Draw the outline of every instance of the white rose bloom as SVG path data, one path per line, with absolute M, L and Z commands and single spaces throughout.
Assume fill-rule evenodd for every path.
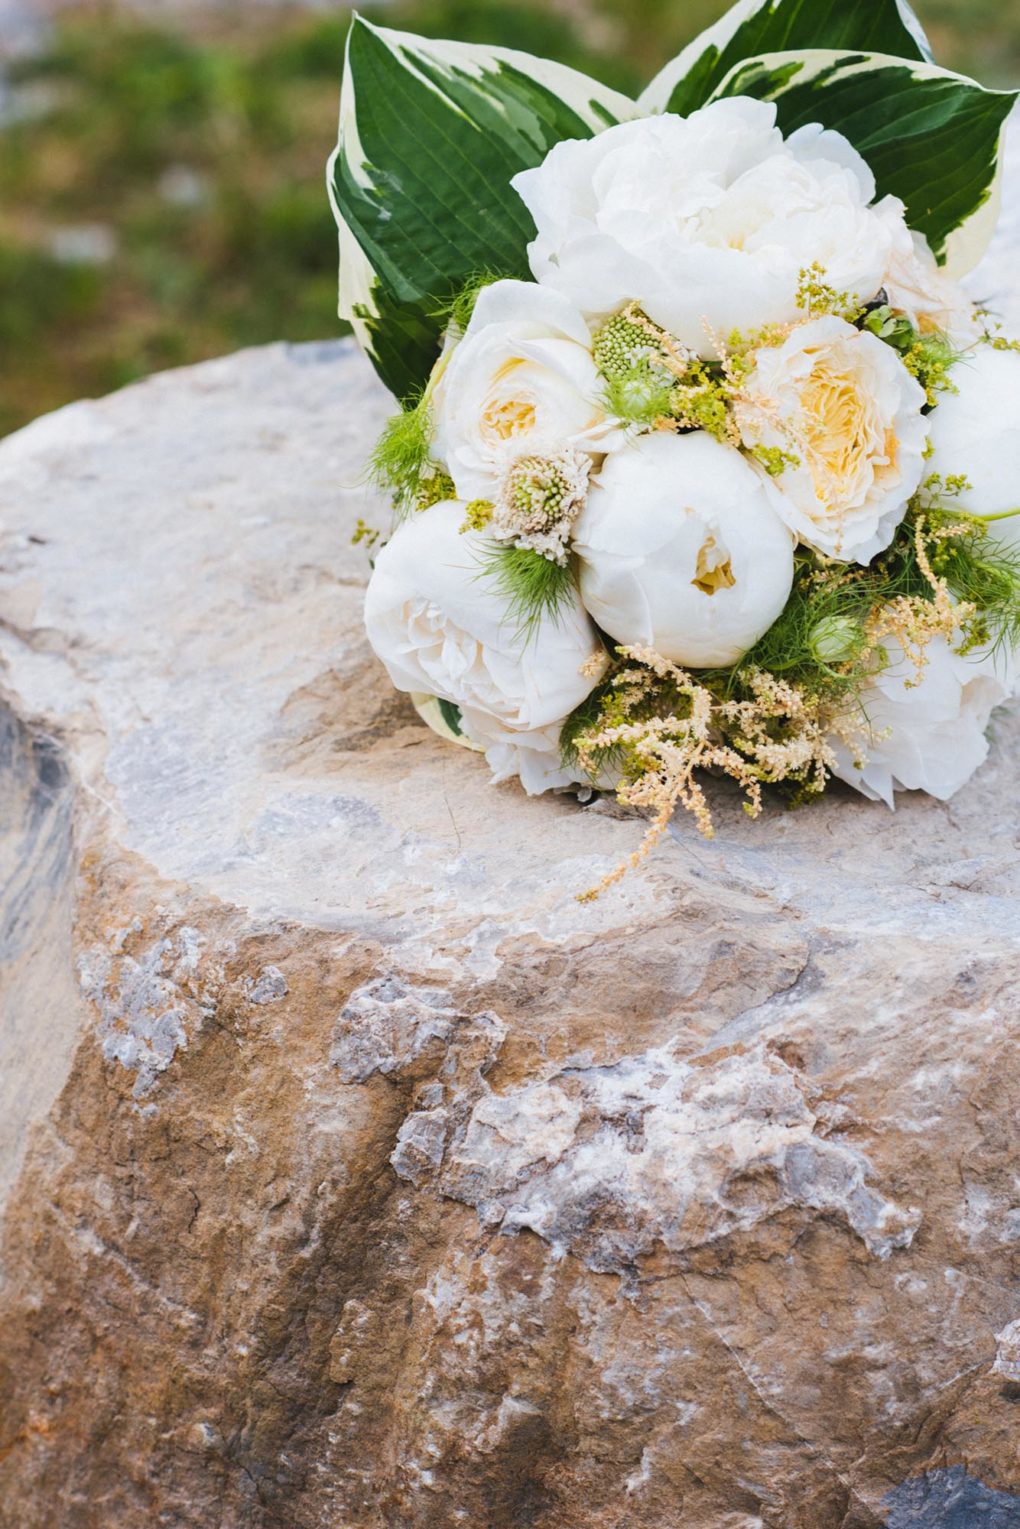
M 1016 682 L 1016 655 L 988 652 L 960 655 L 941 637 L 935 637 L 927 646 L 928 661 L 917 684 L 915 668 L 894 638 L 884 641 L 890 664 L 874 678 L 862 697 L 861 715 L 852 717 L 851 724 L 862 726 L 861 759 L 838 737 L 829 740 L 837 761 L 835 774 L 866 796 L 894 807 L 894 792 L 899 789 L 919 789 L 945 801 L 964 785 L 987 757 L 988 744 L 985 733 L 993 709 L 1010 697 Z
M 604 388 L 592 357 L 591 336 L 584 318 L 565 297 L 533 283 L 504 280 L 483 288 L 463 337 L 446 355 L 431 395 L 434 428 L 433 453 L 447 468 L 461 500 L 494 499 L 510 465 L 517 457 L 556 454 L 572 444 L 601 453 L 623 436 L 607 418 L 599 400 Z
M 792 588 L 794 540 L 774 509 L 774 493 L 737 451 L 700 432 L 681 436 L 662 433 L 646 435 L 606 462 L 575 526 L 573 547 L 581 561 L 581 599 L 596 620 L 618 643 L 648 645 L 672 662 L 693 667 L 725 666 L 736 662 L 781 614 Z
M 780 493 L 779 513 L 804 544 L 828 556 L 867 563 L 889 543 L 923 477 L 928 424 L 922 412 L 927 397 L 891 346 L 832 315 L 796 325 L 783 344 L 759 349 L 734 411 L 744 444 L 782 450 L 798 460 L 773 480 Z
M 925 471 L 945 477 L 964 476 L 971 485 L 949 502 L 971 513 L 990 517 L 1020 508 L 1020 353 L 983 343 L 967 354 L 950 372 L 956 393 L 943 392 L 928 422 L 932 452 Z M 1020 543 L 1020 516 L 988 522 L 988 531 L 998 540 L 1010 545 Z
M 454 703 L 462 710 L 465 735 L 483 747 L 499 780 L 518 772 L 530 794 L 572 781 L 572 775 L 560 767 L 559 730 L 566 718 L 594 687 L 597 678 L 580 670 L 601 650 L 597 635 L 579 600 L 522 635 L 493 582 L 480 573 L 480 562 L 491 543 L 475 533 L 459 533 L 464 517 L 464 505 L 451 500 L 414 515 L 400 525 L 378 557 L 366 594 L 365 621 L 369 640 L 397 689 L 414 694 L 428 693 Z
M 540 167 L 520 173 L 511 181 L 536 221 L 537 235 L 528 252 L 536 280 L 564 294 L 588 316 L 607 315 L 631 299 L 690 348 L 708 357 L 717 353 L 711 337 L 796 320 L 800 272 L 818 262 L 832 286 L 866 302 L 876 297 L 897 247 L 912 247 L 900 200 L 888 196 L 874 206 L 875 180 L 866 163 L 843 136 L 811 124 L 785 140 L 776 126 L 776 105 L 741 97 L 716 102 L 684 118 L 667 114 L 613 126 L 590 140 L 563 142 L 553 147 Z
M 908 245 L 896 244 L 883 283 L 889 306 L 907 317 L 920 334 L 940 332 L 946 335 L 957 348 L 964 349 L 975 344 L 984 332 L 974 304 L 962 286 L 941 270 L 924 237 L 914 232 Z

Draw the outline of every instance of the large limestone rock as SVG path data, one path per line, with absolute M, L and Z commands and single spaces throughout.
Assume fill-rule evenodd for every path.
M 1000 714 L 989 764 L 953 804 L 908 797 L 895 815 L 839 789 L 823 805 L 750 823 L 723 787 L 712 844 L 682 823 L 653 863 L 589 908 L 573 897 L 636 846 L 642 826 L 612 809 L 489 787 L 481 760 L 438 741 L 388 686 L 360 631 L 364 559 L 347 544 L 356 517 L 380 514 L 357 478 L 385 399 L 352 349 L 273 347 L 170 375 L 41 421 L 0 446 L 0 731 L 3 1285 L 0 1295 L 0 1524 L 6 1529 L 513 1529 L 954 1529 L 1020 1526 L 1020 1394 L 1016 782 L 1020 717 Z M 978 280 L 1001 289 L 1008 244 Z

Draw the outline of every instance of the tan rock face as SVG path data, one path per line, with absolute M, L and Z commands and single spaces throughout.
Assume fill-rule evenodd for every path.
M 273 348 L 156 379 L 99 404 L 79 404 L 0 446 L 0 681 L 4 703 L 0 927 L 4 1208 L 0 1334 L 0 1524 L 5 1529 L 518 1529 L 951 1529 L 1020 1526 L 1018 1181 L 1016 713 L 998 717 L 990 763 L 952 805 L 907 798 L 895 816 L 840 789 L 818 807 L 749 824 L 725 787 L 716 792 L 719 838 L 704 844 L 683 823 L 650 867 L 587 908 L 572 899 L 637 844 L 641 825 L 609 808 L 489 787 L 482 760 L 437 741 L 389 688 L 360 631 L 363 564 L 346 543 L 355 518 L 380 513 L 355 480 L 385 403 L 353 351 Z

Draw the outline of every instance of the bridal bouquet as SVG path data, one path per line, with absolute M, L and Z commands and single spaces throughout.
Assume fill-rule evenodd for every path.
M 631 101 L 568 69 L 512 51 L 421 40 L 354 20 L 348 44 L 339 139 L 329 176 L 341 247 L 341 308 L 399 407 L 374 451 L 373 469 L 395 502 L 395 527 L 385 542 L 376 531 L 365 613 L 369 639 L 392 679 L 437 730 L 484 753 L 497 781 L 516 776 L 530 794 L 572 784 L 610 790 L 652 814 L 646 849 L 682 804 L 711 832 L 702 772 L 723 772 L 739 783 L 753 816 L 769 783 L 803 800 L 838 778 L 891 806 L 898 787 L 950 797 L 984 760 L 988 719 L 1020 671 L 1020 350 L 957 282 L 982 255 L 996 221 L 1001 133 L 1014 99 L 938 67 L 905 0 L 742 0 Z

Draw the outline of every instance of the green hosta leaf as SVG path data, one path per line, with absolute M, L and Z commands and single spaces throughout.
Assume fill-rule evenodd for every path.
M 779 126 L 787 133 L 814 121 L 842 132 L 867 160 L 877 179 L 879 196 L 890 192 L 905 201 L 909 225 L 926 236 L 936 255 L 956 277 L 971 269 L 983 255 L 997 220 L 1003 127 L 1017 93 L 988 91 L 969 80 L 926 63 L 881 56 L 818 50 L 770 54 L 735 67 L 714 93 L 714 97 L 746 95 L 777 102 Z
M 917 19 L 906 0 L 740 0 L 714 25 L 701 34 L 655 78 L 639 100 L 644 113 L 667 111 L 685 115 L 706 103 L 733 68 L 747 59 L 771 53 L 805 49 L 857 50 L 919 60 L 931 59 L 930 49 Z
M 462 717 L 460 710 L 455 704 L 439 697 L 438 702 L 439 710 L 448 729 L 459 739 L 463 736 L 463 730 L 461 725 Z
M 384 383 L 403 400 L 424 386 L 438 350 L 441 325 L 435 310 L 473 274 L 487 270 L 511 276 L 528 276 L 526 247 L 535 232 L 529 215 L 509 183 L 514 173 L 539 164 L 556 141 L 591 136 L 606 126 L 639 114 L 636 104 L 575 71 L 510 50 L 427 40 L 377 27 L 356 17 L 349 33 L 338 146 L 329 163 L 329 188 L 341 236 L 340 313 L 350 320 Z

